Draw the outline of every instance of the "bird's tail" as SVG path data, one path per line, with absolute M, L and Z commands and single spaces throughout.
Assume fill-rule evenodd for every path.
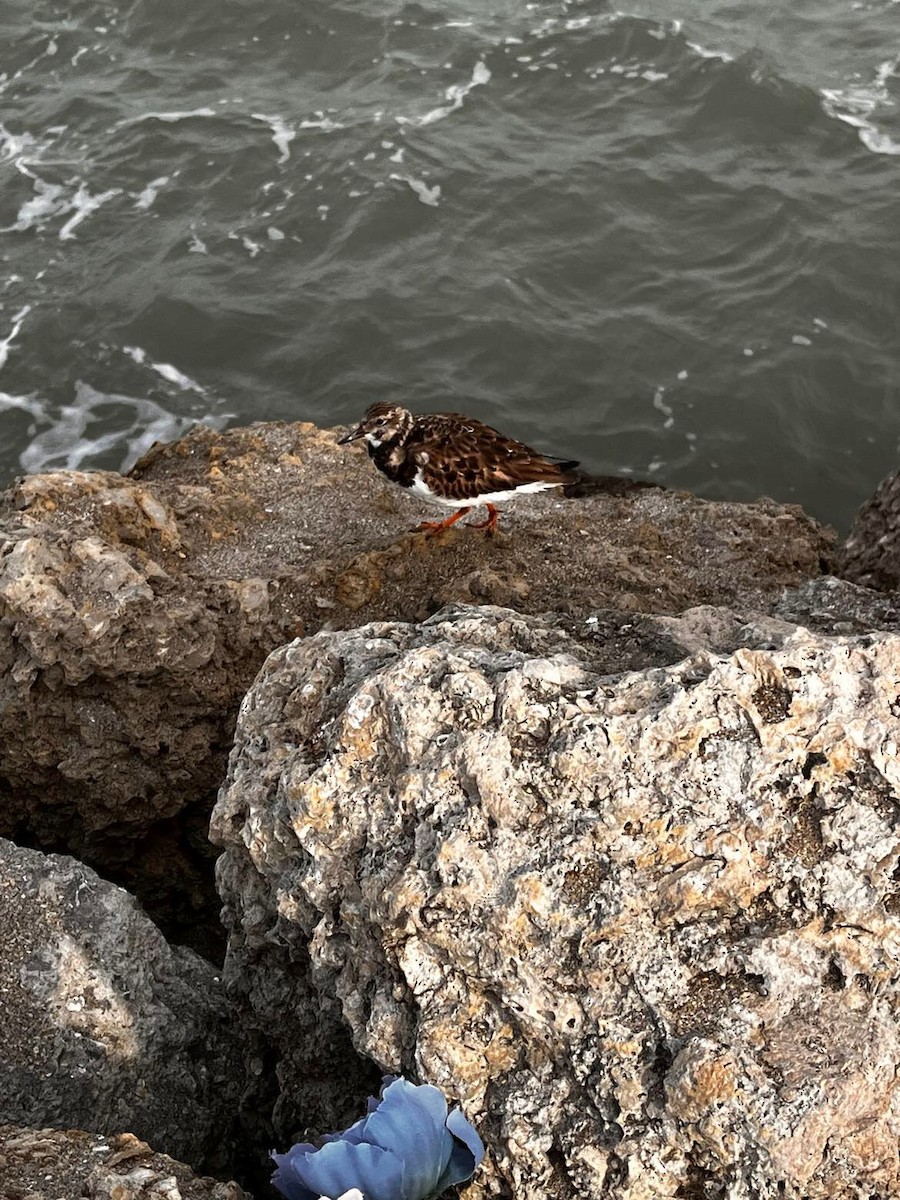
M 623 495 L 647 489 L 662 489 L 662 485 L 653 482 L 619 476 L 597 475 L 582 471 L 570 471 L 563 488 L 563 494 L 569 498 L 582 498 L 597 494 Z M 573 464 L 562 464 L 569 467 Z
M 562 460 L 555 463 L 560 472 L 567 476 L 566 483 L 574 482 L 577 477 L 577 473 L 574 473 L 579 464 L 579 460 Z

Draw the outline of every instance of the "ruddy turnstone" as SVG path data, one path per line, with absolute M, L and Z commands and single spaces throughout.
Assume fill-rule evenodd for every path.
M 338 441 L 343 444 L 365 437 L 368 452 L 376 467 L 393 482 L 434 504 L 457 510 L 442 521 L 425 521 L 417 528 L 434 534 L 448 528 L 477 505 L 487 505 L 488 519 L 472 525 L 492 534 L 497 525 L 498 506 L 523 493 L 531 493 L 562 486 L 574 480 L 569 472 L 578 462 L 558 460 L 538 452 L 475 419 L 454 413 L 414 414 L 396 404 L 378 402 L 369 407 L 359 425 Z

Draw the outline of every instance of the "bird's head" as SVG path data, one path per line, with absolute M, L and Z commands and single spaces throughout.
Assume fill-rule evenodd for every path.
M 369 407 L 360 422 L 351 432 L 339 439 L 339 444 L 345 444 L 364 437 L 369 445 L 375 447 L 394 440 L 399 436 L 405 435 L 412 423 L 412 415 L 406 408 L 386 402 L 377 402 Z

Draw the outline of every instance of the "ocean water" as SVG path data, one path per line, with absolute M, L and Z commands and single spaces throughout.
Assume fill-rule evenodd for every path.
M 462 410 L 601 472 L 627 472 L 714 497 L 794 500 L 840 528 L 900 456 L 900 9 L 899 0 L 634 0 L 625 10 L 601 0 L 422 0 L 190 0 L 137 0 L 133 4 L 4 0 L 0 8 L 0 485 L 18 473 L 62 466 L 126 466 L 155 439 L 174 437 L 197 420 L 220 426 L 260 419 L 354 420 L 371 400 L 393 397 L 413 408 Z

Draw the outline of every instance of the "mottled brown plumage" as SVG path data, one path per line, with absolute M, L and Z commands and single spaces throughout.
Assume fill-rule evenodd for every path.
M 488 518 L 478 526 L 492 532 L 498 522 L 496 505 L 505 502 L 518 493 L 539 491 L 560 486 L 573 481 L 569 471 L 578 464 L 574 461 L 560 461 L 540 453 L 473 418 L 453 413 L 413 414 L 400 406 L 382 402 L 370 406 L 359 425 L 340 441 L 344 443 L 365 437 L 369 454 L 378 469 L 391 480 L 430 502 L 457 510 L 443 522 L 426 522 L 420 527 L 435 531 L 448 527 L 476 505 L 487 504 Z

